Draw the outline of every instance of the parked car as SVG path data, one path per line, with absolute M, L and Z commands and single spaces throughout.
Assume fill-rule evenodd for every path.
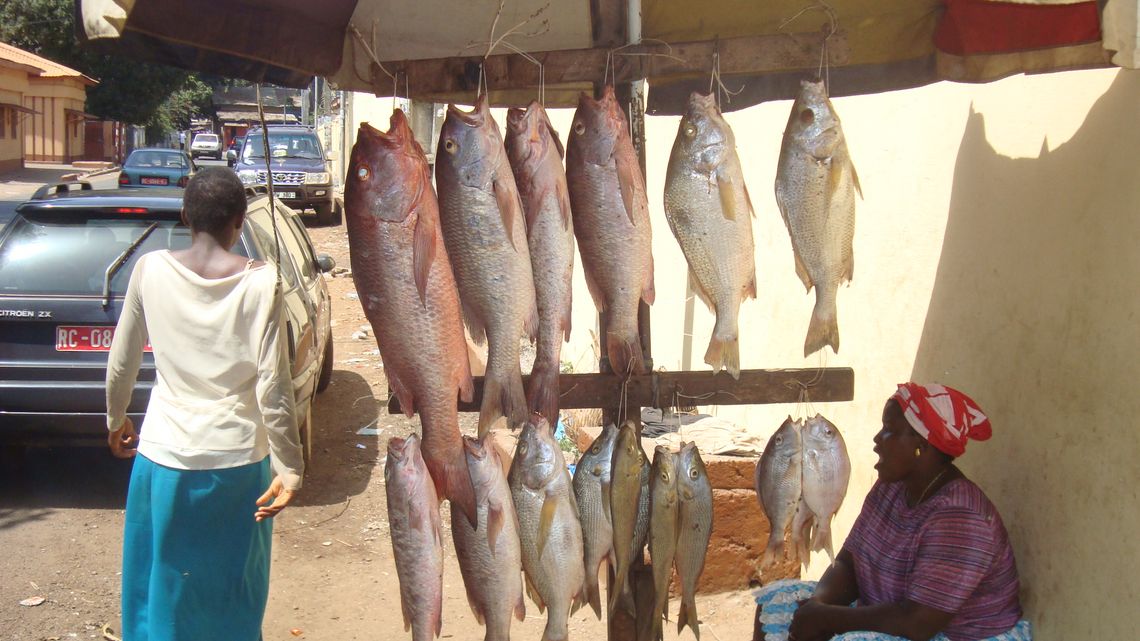
M 198 133 L 193 138 L 190 150 L 192 158 L 197 158 L 203 156 L 210 156 L 218 160 L 222 160 L 222 152 L 221 143 L 217 134 L 209 133 Z
M 313 130 L 308 127 L 292 125 L 270 125 L 268 141 L 275 195 L 292 208 L 306 216 L 311 209 L 316 222 L 323 225 L 336 225 L 341 223 L 343 215 L 341 202 L 334 197 L 332 175 L 329 165 L 330 160 Z M 265 150 L 265 138 L 261 128 L 248 130 L 235 169 L 245 185 L 267 185 Z
M 43 186 L 31 200 L 18 206 L 12 222 L 0 233 L 0 444 L 20 446 L 50 444 L 106 444 L 105 379 L 107 355 L 132 269 L 140 256 L 150 251 L 186 248 L 190 243 L 190 230 L 180 222 L 183 191 L 175 188 L 92 190 L 89 182 Z M 273 211 L 265 189 L 248 189 L 248 214 L 235 252 L 276 265 L 280 270 L 287 312 L 286 330 L 303 441 L 311 451 L 312 435 L 309 418 L 313 396 L 327 387 L 332 374 L 331 303 L 322 273 L 335 267 L 330 256 L 315 254 L 308 235 L 296 213 L 279 203 Z M 155 379 L 154 360 L 147 352 L 127 414 L 144 430 L 143 417 Z M 281 243 L 278 252 L 274 224 Z
M 174 186 L 185 187 L 189 179 L 198 168 L 188 154 L 179 150 L 160 148 L 142 148 L 132 151 L 124 163 L 117 183 L 122 186 L 161 187 Z

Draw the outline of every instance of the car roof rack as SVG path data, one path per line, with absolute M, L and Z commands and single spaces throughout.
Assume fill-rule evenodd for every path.
M 68 182 L 51 183 L 45 184 L 36 190 L 32 196 L 31 200 L 40 200 L 44 199 L 50 195 L 57 195 L 69 193 L 75 188 L 84 191 L 89 191 L 93 190 L 92 184 L 87 181 L 66 181 Z

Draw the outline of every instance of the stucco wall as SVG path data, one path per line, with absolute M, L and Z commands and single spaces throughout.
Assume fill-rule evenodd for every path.
M 39 113 L 24 120 L 25 153 L 27 159 L 32 161 L 65 162 L 80 158 L 83 154 L 84 127 L 81 120 L 76 127 L 74 116 L 68 115 L 67 110 L 83 112 L 85 102 L 85 87 L 79 80 L 68 78 L 31 79 L 23 104 Z
M 26 118 L 25 114 L 15 112 L 16 131 L 14 135 L 11 126 L 11 113 L 4 117 L 0 124 L 3 128 L 3 136 L 0 140 L 0 171 L 8 171 L 22 167 L 23 150 L 22 121 Z M 0 103 L 22 105 L 22 97 L 28 86 L 27 75 L 26 71 L 19 71 L 0 67 Z
M 1140 305 L 1133 291 L 1140 264 L 1134 244 L 1140 236 L 1140 128 L 1140 71 L 1101 70 L 1014 77 L 985 85 L 939 84 L 913 90 L 835 100 L 865 194 L 857 209 L 854 282 L 838 292 L 841 351 L 803 358 L 803 342 L 814 299 L 795 276 L 789 238 L 774 201 L 773 179 L 790 102 L 771 103 L 729 114 L 757 217 L 754 222 L 759 299 L 746 302 L 741 311 L 741 364 L 748 368 L 851 366 L 856 372 L 855 400 L 849 403 L 703 408 L 766 440 L 787 414 L 824 413 L 844 431 L 853 464 L 851 488 L 833 527 L 837 547 L 846 536 L 875 477 L 871 439 L 879 427 L 883 402 L 903 380 L 942 381 L 970 392 L 994 420 L 995 438 L 972 446 L 960 463 L 997 504 L 1011 533 L 1023 578 L 1025 606 L 1041 641 L 1132 638 L 1140 620 L 1132 603 L 1137 588 L 1128 581 L 1140 568 L 1130 537 L 1140 524 L 1136 460 L 1140 442 L 1133 429 L 1140 398 L 1131 387 L 1140 376 L 1136 334 Z M 664 218 L 661 193 L 678 118 L 650 117 L 647 124 L 648 181 L 653 230 L 657 301 L 652 309 L 653 355 L 657 367 L 700 370 L 714 316 L 696 301 L 691 362 L 683 361 L 686 268 Z M 579 371 L 592 371 L 595 312 L 578 268 L 571 340 L 562 354 Z M 355 121 L 369 120 L 386 129 L 391 100 L 381 114 L 369 114 L 356 103 Z M 571 110 L 550 114 L 563 138 L 570 131 Z M 817 578 L 827 565 L 817 557 L 806 574 Z

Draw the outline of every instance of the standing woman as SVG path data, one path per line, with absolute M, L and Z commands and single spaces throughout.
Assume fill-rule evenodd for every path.
M 878 476 L 844 545 L 818 584 L 798 581 L 775 582 L 758 591 L 754 636 L 755 641 L 899 641 L 1030 641 L 1030 624 L 1021 619 L 1018 576 L 1009 537 L 994 504 L 952 461 L 964 453 L 968 440 L 989 440 L 991 424 L 975 402 L 960 391 L 945 386 L 904 383 L 884 405 L 881 430 L 874 437 Z
M 232 170 L 218 167 L 197 172 L 185 189 L 182 217 L 193 233 L 188 250 L 151 252 L 140 258 L 132 274 L 110 351 L 107 374 L 108 442 L 115 457 L 135 458 L 127 500 L 123 551 L 122 606 L 123 641 L 258 641 L 267 598 L 273 516 L 287 506 L 300 486 L 303 467 L 287 348 L 281 334 L 284 323 L 283 303 L 273 268 L 230 252 L 240 234 L 246 211 L 244 188 Z M 141 435 L 126 414 L 147 340 L 152 346 L 157 373 Z

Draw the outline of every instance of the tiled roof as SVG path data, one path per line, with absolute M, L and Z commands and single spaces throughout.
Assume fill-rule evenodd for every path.
M 98 82 L 77 71 L 60 64 L 18 48 L 6 43 L 0 42 L 0 60 L 6 60 L 27 66 L 33 67 L 40 70 L 38 76 L 46 78 L 57 77 L 70 77 L 77 78 L 86 83 L 93 85 Z

